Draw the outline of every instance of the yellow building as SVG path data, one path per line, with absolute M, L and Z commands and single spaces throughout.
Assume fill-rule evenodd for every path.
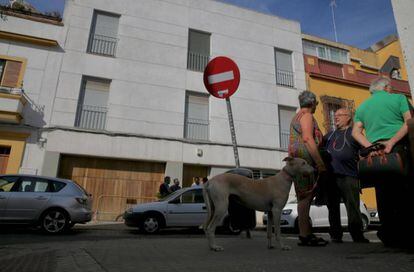
M 320 100 L 320 104 L 315 113 L 315 117 L 324 133 L 334 129 L 334 113 L 338 108 L 346 107 L 353 111 L 366 99 L 370 96 L 369 89 L 369 85 L 374 79 L 380 75 L 385 75 L 392 78 L 392 84 L 394 92 L 404 94 L 410 96 L 410 91 L 407 76 L 399 40 L 394 36 L 390 36 L 372 46 L 369 50 L 364 50 L 312 36 L 303 34 L 303 41 L 304 57 L 307 85 L 308 89 L 316 94 Z M 368 208 L 376 209 L 375 193 L 374 189 L 363 189 L 362 197 Z

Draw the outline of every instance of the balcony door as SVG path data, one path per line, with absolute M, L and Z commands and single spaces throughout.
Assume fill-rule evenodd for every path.
M 110 84 L 111 80 L 93 78 L 85 77 L 83 81 L 78 107 L 76 122 L 75 126 L 82 128 L 100 130 L 104 130 L 106 125 L 107 106 L 108 102 Z

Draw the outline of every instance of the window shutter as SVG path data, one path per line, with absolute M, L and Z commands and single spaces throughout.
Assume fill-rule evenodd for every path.
M 279 70 L 293 72 L 292 60 L 291 53 L 289 52 L 287 52 L 276 50 L 276 55 L 275 53 L 276 61 L 276 68 Z
M 119 21 L 119 16 L 117 16 L 109 14 L 97 13 L 96 15 L 95 30 L 95 34 L 100 35 L 107 37 L 109 37 L 116 38 L 117 36 Z
M 4 73 L 2 83 L 1 85 L 4 86 L 14 88 L 20 87 L 19 85 L 18 87 L 20 73 L 22 66 L 22 62 L 14 61 L 7 61 L 4 69 Z

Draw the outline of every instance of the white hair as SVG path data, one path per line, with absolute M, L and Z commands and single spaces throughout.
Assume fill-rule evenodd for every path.
M 369 90 L 371 94 L 377 92 L 375 91 L 384 90 L 386 86 L 391 84 L 391 80 L 385 77 L 380 77 L 376 79 L 371 83 Z

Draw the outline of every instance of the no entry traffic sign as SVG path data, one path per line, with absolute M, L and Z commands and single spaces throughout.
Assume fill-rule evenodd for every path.
M 240 82 L 240 72 L 238 67 L 236 63 L 228 57 L 221 56 L 215 58 L 209 62 L 204 71 L 204 84 L 209 93 L 215 97 L 224 99 L 229 97 L 236 92 Z

